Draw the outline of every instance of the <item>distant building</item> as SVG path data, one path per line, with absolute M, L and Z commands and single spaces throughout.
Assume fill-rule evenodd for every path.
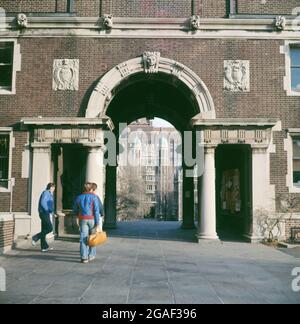
M 120 138 L 120 144 L 126 151 L 119 155 L 119 166 L 123 166 L 121 170 L 126 170 L 126 166 L 131 163 L 138 169 L 141 177 L 144 180 L 147 202 L 150 206 L 151 214 L 144 216 L 164 220 L 182 220 L 182 207 L 180 202 L 182 193 L 182 170 L 181 161 L 182 157 L 181 148 L 181 139 L 180 135 L 175 128 L 167 127 L 160 128 L 154 127 L 151 120 L 141 119 L 129 125 Z

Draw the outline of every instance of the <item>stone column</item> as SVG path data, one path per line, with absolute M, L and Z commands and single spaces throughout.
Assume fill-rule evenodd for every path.
M 104 201 L 104 184 L 105 182 L 103 168 L 104 170 L 104 154 L 103 145 L 99 144 L 92 144 L 88 146 L 87 145 L 88 152 L 87 156 L 86 175 L 86 181 L 89 182 L 96 183 L 98 187 L 97 192 L 96 192 L 99 196 L 102 202 Z
M 105 198 L 105 222 L 104 224 L 105 228 L 113 229 L 117 227 L 117 167 L 115 166 L 107 166 L 106 171 L 106 184 L 105 189 L 106 187 Z
M 252 146 L 252 212 L 249 221 L 249 232 L 244 236 L 251 242 L 256 242 L 260 241 L 262 237 L 261 232 L 259 228 L 257 216 L 259 210 L 273 211 L 272 200 L 270 194 L 270 175 L 269 160 L 268 155 L 267 146 L 258 144 Z
M 204 171 L 203 176 L 199 179 L 198 183 L 199 189 L 200 205 L 199 207 L 200 211 L 200 215 L 198 233 L 198 240 L 219 240 L 216 230 L 216 187 L 215 182 L 216 182 L 215 159 L 215 146 L 210 147 L 205 147 L 204 158 Z
M 51 167 L 51 147 L 50 143 L 34 143 L 31 145 L 33 149 L 32 170 L 31 196 L 31 218 L 32 216 L 31 225 L 31 234 L 33 235 L 41 231 L 41 225 L 38 210 L 39 199 L 41 194 L 46 188 L 47 184 L 53 180 L 50 179 Z
M 182 229 L 191 229 L 195 228 L 194 215 L 194 177 L 187 177 L 186 171 L 188 171 L 188 175 L 193 173 L 191 169 L 184 168 L 183 171 L 183 192 L 182 196 L 183 202 L 183 218 Z

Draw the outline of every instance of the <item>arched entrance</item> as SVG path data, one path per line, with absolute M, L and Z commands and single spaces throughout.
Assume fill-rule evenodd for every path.
M 47 183 L 54 180 L 57 184 L 57 211 L 63 211 L 63 182 L 67 184 L 63 163 L 68 160 L 72 163 L 73 157 L 64 159 L 64 153 L 76 152 L 73 159 L 77 159 L 77 149 L 82 150 L 81 164 L 74 170 L 82 170 L 84 181 L 91 181 L 98 184 L 98 194 L 106 199 L 106 226 L 116 227 L 116 166 L 108 165 L 104 174 L 105 131 L 119 135 L 119 122 L 129 123 L 141 117 L 158 117 L 169 121 L 179 132 L 192 131 L 189 135 L 198 136 L 196 141 L 186 151 L 190 154 L 201 146 L 203 150 L 203 173 L 198 174 L 198 182 L 199 240 L 215 240 L 219 238 L 216 232 L 216 219 L 217 209 L 235 211 L 243 211 L 244 236 L 251 241 L 259 241 L 261 233 L 256 221 L 256 211 L 262 208 L 274 209 L 274 186 L 270 185 L 270 155 L 273 151 L 271 135 L 278 121 L 267 119 L 217 119 L 212 98 L 203 81 L 191 70 L 178 62 L 160 57 L 160 53 L 148 52 L 141 56 L 118 65 L 102 77 L 97 84 L 90 98 L 85 118 L 64 117 L 22 118 L 22 128 L 30 132 L 32 155 L 31 188 L 31 223 L 32 233 L 37 232 L 40 222 L 36 207 L 40 192 L 44 189 Z M 193 173 L 194 165 L 186 163 L 186 152 L 184 157 L 183 198 L 183 228 L 190 228 L 194 226 L 194 182 Z M 245 204 L 240 209 L 239 204 L 233 204 L 225 199 L 219 200 L 222 183 L 237 169 L 240 176 L 249 181 L 239 181 L 246 186 L 241 192 Z M 238 158 L 244 160 L 244 165 L 237 165 L 232 160 L 230 150 L 232 145 L 240 148 Z M 220 176 L 220 164 L 224 165 L 223 160 L 224 153 L 227 157 L 228 164 Z M 216 187 L 216 167 L 219 180 Z M 105 174 L 106 172 L 106 187 L 104 192 Z M 249 169 L 248 175 L 243 171 Z M 183 151 L 188 146 L 184 144 Z M 221 146 L 221 152 L 216 150 Z
M 212 98 L 207 88 L 201 79 L 192 71 L 182 64 L 172 60 L 160 57 L 160 53 L 148 52 L 141 56 L 118 65 L 108 72 L 98 83 L 90 99 L 86 114 L 86 118 L 109 117 L 115 126 L 114 133 L 118 139 L 121 132 L 119 124 L 129 124 L 137 119 L 144 118 L 152 119 L 156 117 L 163 119 L 171 123 L 182 135 L 187 131 L 192 131 L 191 120 L 196 117 L 206 119 L 215 119 L 215 112 Z M 106 169 L 106 184 L 105 195 L 106 217 L 106 227 L 111 228 L 116 227 L 116 181 L 117 167 L 108 165 Z M 183 176 L 183 193 L 182 197 L 183 211 L 183 228 L 189 229 L 194 227 L 194 178 Z M 187 165 L 183 156 L 183 167 L 184 173 L 193 169 L 195 165 Z

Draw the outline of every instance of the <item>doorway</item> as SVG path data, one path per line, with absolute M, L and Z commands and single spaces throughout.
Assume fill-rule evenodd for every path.
M 251 166 L 251 147 L 248 145 L 220 145 L 216 151 L 216 192 L 217 214 L 217 231 L 221 240 L 242 240 L 244 234 L 251 214 L 252 187 L 251 182 L 252 177 Z

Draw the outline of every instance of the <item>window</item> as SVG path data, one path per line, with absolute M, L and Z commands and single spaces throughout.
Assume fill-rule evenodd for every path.
M 295 187 L 300 188 L 300 136 L 298 139 L 294 138 L 293 141 L 293 182 Z
M 14 43 L 12 42 L 0 42 L 0 89 L 9 90 L 7 91 L 12 91 L 13 73 L 13 61 Z
M 0 188 L 3 188 L 8 189 L 9 183 L 8 184 L 9 172 L 9 163 L 10 143 L 10 135 L 8 134 L 0 134 Z
M 21 70 L 21 59 L 20 46 L 15 39 L 8 39 L 6 40 L 0 40 L 0 94 L 9 95 L 16 93 L 16 72 Z
M 300 94 L 300 46 L 298 45 L 294 46 L 291 46 L 290 52 L 291 66 L 291 88 L 293 92 L 299 92 Z

